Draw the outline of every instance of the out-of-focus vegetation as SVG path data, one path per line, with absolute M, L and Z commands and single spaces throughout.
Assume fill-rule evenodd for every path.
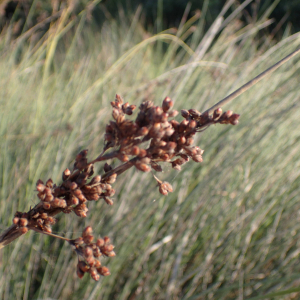
M 73 6 L 73 16 L 78 14 L 81 10 L 87 7 L 93 2 L 92 7 L 88 8 L 97 24 L 101 25 L 108 16 L 117 17 L 121 8 L 125 10 L 125 15 L 134 11 L 140 6 L 144 7 L 143 8 L 144 21 L 147 28 L 153 27 L 157 30 L 166 29 L 174 26 L 178 27 L 181 21 L 184 10 L 187 19 L 191 18 L 194 13 L 198 11 L 205 15 L 205 23 L 204 28 L 208 29 L 218 15 L 226 1 L 222 0 L 127 0 L 104 0 L 100 1 L 80 0 L 54 0 L 50 1 L 34 0 L 3 0 L 0 6 L 0 26 L 12 20 L 15 24 L 15 32 L 18 33 L 21 28 L 27 28 L 51 15 L 56 12 L 59 6 L 70 4 Z M 270 25 L 272 33 L 279 38 L 283 31 L 287 29 L 294 33 L 300 30 L 299 20 L 300 12 L 300 2 L 297 0 L 290 0 L 286 1 L 280 0 L 250 0 L 239 18 L 249 23 L 254 22 L 261 17 L 262 12 L 271 7 L 270 18 L 274 19 L 274 24 Z M 236 8 L 240 5 L 240 1 L 232 1 L 233 5 L 226 14 L 227 17 Z M 162 21 L 159 20 L 162 16 Z
M 106 262 L 112 274 L 96 283 L 87 277 L 79 280 L 75 274 L 76 255 L 61 241 L 31 232 L 0 251 L 0 299 L 236 299 L 278 299 L 295 299 L 299 297 L 300 210 L 300 155 L 299 58 L 295 58 L 225 107 L 241 114 L 240 125 L 209 128 L 198 141 L 198 145 L 205 150 L 203 164 L 187 163 L 179 173 L 171 169 L 161 177 L 173 184 L 174 192 L 164 198 L 158 193 L 151 175 L 132 170 L 119 179 L 114 204 L 111 208 L 104 203 L 90 203 L 88 217 L 84 220 L 75 219 L 73 215 L 61 216 L 53 231 L 68 237 L 78 237 L 85 225 L 92 225 L 96 234 L 112 236 L 117 256 Z M 132 16 L 127 16 L 121 8 L 118 19 L 109 18 L 100 29 L 87 21 L 91 14 L 85 9 L 72 18 L 73 9 L 66 4 L 58 7 L 58 15 L 39 33 L 40 27 L 26 28 L 16 39 L 12 39 L 12 27 L 7 25 L 0 35 L 0 185 L 1 203 L 0 207 L 1 231 L 10 225 L 15 211 L 25 211 L 35 204 L 35 184 L 38 179 L 60 181 L 62 171 L 73 164 L 72 158 L 80 150 L 88 148 L 90 157 L 96 157 L 102 149 L 105 124 L 110 120 L 110 103 L 117 92 L 131 103 L 138 104 L 147 99 L 159 104 L 167 95 L 174 99 L 177 110 L 191 107 L 202 111 L 292 51 L 300 45 L 299 33 L 291 35 L 287 29 L 279 42 L 262 33 L 271 24 L 269 10 L 260 11 L 259 16 L 254 23 L 241 22 L 244 13 L 235 10 L 224 19 L 218 18 L 209 31 L 204 30 L 206 14 L 197 14 L 181 24 L 177 30 L 168 30 L 156 35 L 144 29 L 141 8 Z

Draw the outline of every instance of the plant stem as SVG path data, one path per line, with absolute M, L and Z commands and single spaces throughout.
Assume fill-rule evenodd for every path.
M 300 52 L 300 48 L 299 48 L 269 68 L 264 71 L 260 74 L 248 82 L 232 93 L 211 107 L 204 112 L 203 114 L 207 112 L 210 114 L 216 109 L 223 106 L 231 101 L 243 93 L 254 85 L 262 79 L 274 71 L 290 59 Z

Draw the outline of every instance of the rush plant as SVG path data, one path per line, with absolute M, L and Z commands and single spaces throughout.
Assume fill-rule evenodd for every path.
M 173 190 L 171 184 L 160 180 L 153 172 L 162 172 L 165 165 L 170 164 L 175 170 L 180 170 L 182 165 L 191 160 L 198 163 L 203 161 L 203 150 L 194 144 L 194 137 L 214 124 L 238 125 L 240 115 L 234 113 L 230 110 L 223 112 L 221 107 L 239 95 L 294 56 L 300 52 L 298 49 L 201 114 L 195 109 L 181 110 L 182 121 L 175 119 L 178 113 L 173 107 L 173 102 L 168 96 L 164 99 L 161 106 L 155 106 L 152 101 L 146 101 L 141 104 L 135 118 L 129 117 L 134 114 L 136 106 L 124 101 L 118 94 L 111 103 L 113 120 L 107 124 L 104 137 L 104 146 L 101 153 L 94 159 L 90 160 L 88 156 L 88 150 L 83 150 L 76 156 L 74 166 L 64 171 L 62 175 L 62 180 L 61 184 L 55 184 L 51 178 L 45 181 L 39 179 L 36 184 L 37 197 L 41 201 L 27 212 L 16 212 L 11 226 L 0 235 L 0 248 L 2 248 L 26 233 L 30 230 L 64 240 L 70 244 L 78 255 L 77 274 L 80 279 L 88 272 L 94 280 L 99 281 L 100 275 L 105 276 L 110 274 L 109 268 L 101 265 L 100 256 L 115 257 L 114 247 L 108 237 L 99 238 L 95 241 L 91 225 L 83 229 L 82 236 L 75 239 L 68 239 L 52 233 L 52 226 L 57 221 L 56 216 L 60 213 L 73 213 L 77 216 L 83 218 L 87 216 L 88 209 L 87 205 L 89 201 L 96 201 L 103 200 L 109 205 L 113 205 L 114 188 L 112 186 L 121 174 L 133 167 L 142 172 L 152 172 L 160 193 L 166 195 Z M 103 175 L 94 174 L 94 164 L 103 162 Z M 113 168 L 108 162 L 113 159 L 117 159 L 121 163 Z

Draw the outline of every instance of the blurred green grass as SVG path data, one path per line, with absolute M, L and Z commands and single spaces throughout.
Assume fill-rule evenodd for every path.
M 72 215 L 61 215 L 53 232 L 70 237 L 78 237 L 85 225 L 92 225 L 97 234 L 111 236 L 116 247 L 117 257 L 103 261 L 111 269 L 111 275 L 96 283 L 86 276 L 80 281 L 75 274 L 76 256 L 67 244 L 31 232 L 0 251 L 0 299 L 249 299 L 271 293 L 270 299 L 277 299 L 276 293 L 282 291 L 281 299 L 296 299 L 300 275 L 299 252 L 300 220 L 298 195 L 300 178 L 299 87 L 299 58 L 294 58 L 271 75 L 225 107 L 241 114 L 239 126 L 213 126 L 199 136 L 197 144 L 205 150 L 203 164 L 187 163 L 180 173 L 168 168 L 161 176 L 173 185 L 175 191 L 164 198 L 159 194 L 152 176 L 132 170 L 121 176 L 116 185 L 115 205 L 109 207 L 103 203 L 89 203 L 89 215 L 84 221 Z M 171 30 L 155 35 L 145 31 L 140 22 L 138 12 L 133 19 L 122 17 L 117 20 L 108 20 L 100 31 L 84 26 L 84 12 L 80 19 L 69 27 L 59 19 L 38 42 L 25 43 L 22 39 L 10 43 L 6 33 L 2 33 L 0 41 L 0 121 L 1 143 L 0 175 L 1 189 L 0 223 L 2 231 L 10 225 L 15 211 L 25 211 L 38 202 L 34 191 L 37 179 L 59 181 L 63 170 L 72 165 L 75 154 L 82 149 L 89 149 L 89 158 L 95 157 L 102 151 L 104 126 L 110 119 L 110 102 L 118 92 L 131 104 L 138 104 L 145 100 L 152 100 L 158 104 L 168 95 L 175 100 L 176 110 L 194 108 L 203 111 L 299 46 L 300 40 L 299 34 L 289 35 L 288 31 L 281 41 L 277 42 L 257 34 L 270 23 L 266 14 L 254 24 L 241 24 L 238 13 L 229 23 L 222 19 L 213 26 L 227 24 L 217 35 L 211 32 L 202 34 L 203 16 L 198 16 L 175 32 Z

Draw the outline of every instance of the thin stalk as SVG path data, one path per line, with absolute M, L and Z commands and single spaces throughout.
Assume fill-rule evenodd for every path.
M 223 106 L 231 101 L 243 93 L 254 85 L 265 77 L 270 74 L 290 59 L 300 52 L 300 48 L 298 48 L 298 49 L 291 53 L 287 56 L 269 68 L 264 71 L 260 74 L 248 82 L 232 93 L 205 111 L 204 113 L 208 113 L 210 114 L 216 109 Z

